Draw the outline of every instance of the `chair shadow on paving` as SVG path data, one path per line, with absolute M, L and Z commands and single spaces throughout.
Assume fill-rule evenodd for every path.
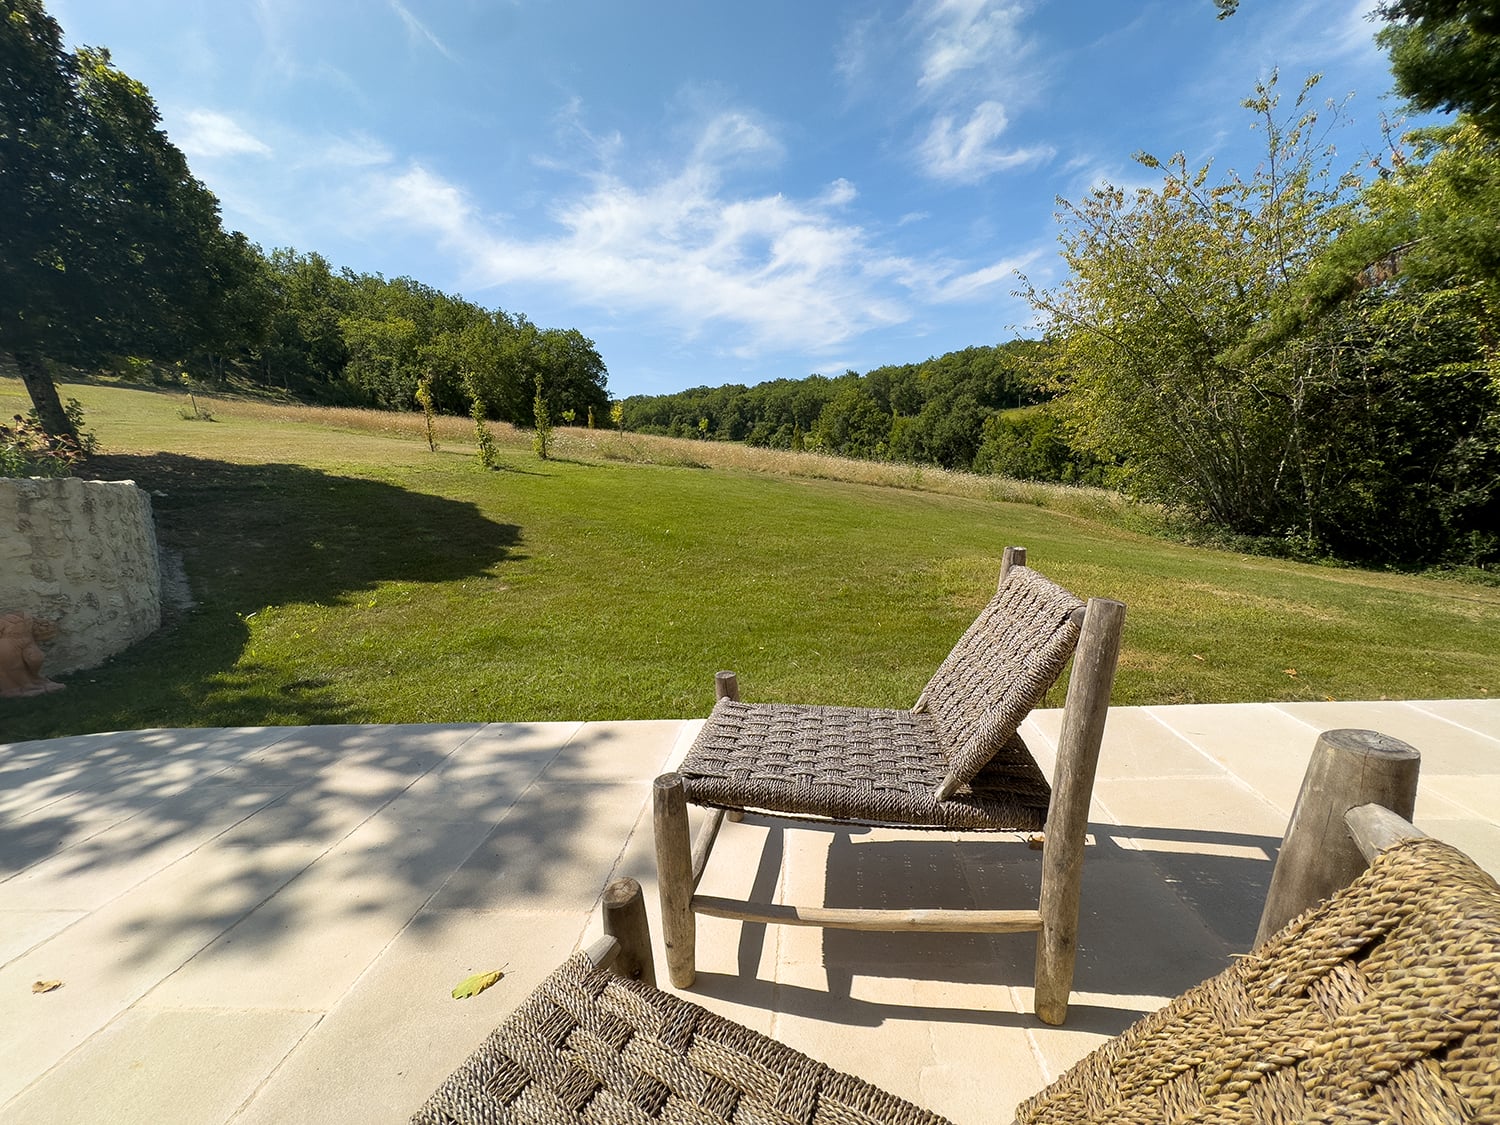
M 1218 972 L 1252 944 L 1280 840 L 1252 834 L 1092 823 L 1084 870 L 1078 958 L 1068 1029 L 1114 1035 L 1156 1005 L 1140 999 L 1172 997 Z M 743 1004 L 860 1026 L 895 1018 L 1006 1026 L 1034 1026 L 1036 1017 L 1026 1012 L 874 1002 L 853 996 L 856 978 L 894 978 L 968 986 L 1018 986 L 1029 990 L 1033 982 L 1035 943 L 1033 934 L 889 933 L 829 929 L 820 931 L 826 990 L 757 977 L 767 942 L 766 925 L 742 923 L 736 977 L 701 972 L 694 990 Z M 1015 836 L 903 836 L 844 826 L 801 824 L 793 830 L 770 823 L 750 897 L 770 902 L 798 835 L 822 833 L 828 838 L 822 905 L 829 907 L 1007 909 L 1036 904 L 1042 854 Z M 1112 995 L 1121 998 L 1118 1007 L 1100 1001 Z

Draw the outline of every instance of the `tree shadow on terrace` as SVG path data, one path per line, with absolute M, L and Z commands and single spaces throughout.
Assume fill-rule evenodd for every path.
M 98 730 L 258 724 L 325 724 L 357 719 L 324 686 L 316 668 L 304 675 L 268 674 L 239 665 L 251 632 L 247 620 L 267 607 L 332 603 L 391 581 L 425 583 L 481 576 L 514 555 L 521 529 L 486 518 L 474 505 L 374 480 L 341 476 L 293 464 L 243 464 L 165 453 L 146 456 L 101 456 L 89 462 L 90 477 L 133 480 L 151 493 L 159 540 L 167 553 L 183 560 L 193 604 L 189 610 L 172 612 L 160 631 L 99 668 L 64 676 L 69 690 L 0 710 L 0 742 Z

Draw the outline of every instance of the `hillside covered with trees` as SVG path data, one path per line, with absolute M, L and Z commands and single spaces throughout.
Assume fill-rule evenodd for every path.
M 697 388 L 663 396 L 632 396 L 622 402 L 622 425 L 638 432 L 731 441 L 772 448 L 815 451 L 856 458 L 910 462 L 1031 479 L 1105 484 L 1109 478 L 1106 464 L 1068 449 L 1055 414 L 1034 406 L 1051 396 L 1037 387 L 1036 374 L 1050 345 L 1019 339 L 1003 345 L 970 347 L 917 363 L 883 366 L 864 373 L 776 380 L 749 387 L 737 384 Z

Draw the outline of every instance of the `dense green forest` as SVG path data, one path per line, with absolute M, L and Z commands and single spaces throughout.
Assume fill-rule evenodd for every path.
M 773 448 L 816 451 L 857 458 L 923 463 L 1029 479 L 1105 484 L 1111 480 L 1108 463 L 1068 447 L 1057 414 L 1038 405 L 1051 396 L 1035 380 L 1048 344 L 1019 339 L 1003 345 L 970 347 L 917 363 L 881 366 L 862 375 L 852 370 L 840 376 L 774 380 L 751 387 L 737 384 L 697 388 L 663 396 L 632 396 L 621 403 L 623 426 L 639 432 L 732 441 Z
M 238 295 L 248 330 L 221 349 L 201 351 L 184 359 L 184 368 L 209 379 L 238 378 L 316 401 L 334 401 L 397 410 L 416 409 L 418 383 L 429 378 L 433 404 L 439 412 L 466 414 L 477 400 L 488 417 L 525 425 L 533 422 L 536 381 L 540 375 L 552 416 L 603 416 L 608 408 L 607 370 L 592 341 L 574 329 L 540 329 L 523 315 L 488 309 L 413 280 L 335 270 L 321 255 L 282 249 L 264 255 L 250 246 L 248 276 Z
M 1287 97 L 1274 74 L 1243 103 L 1266 148 L 1248 176 L 1189 163 L 1183 154 L 1135 157 L 1156 185 L 1129 191 L 1106 184 L 1058 207 L 1059 240 L 1068 275 L 1052 290 L 1020 285 L 1048 326 L 1043 339 L 982 346 L 868 371 L 632 397 L 609 408 L 605 365 L 593 343 L 573 329 L 540 329 L 521 314 L 486 308 L 412 280 L 336 269 L 318 253 L 261 249 L 221 226 L 217 203 L 164 133 L 151 95 L 94 47 L 69 51 L 40 0 L 0 0 L 0 194 L 9 210 L 0 230 L 0 355 L 9 355 L 36 405 L 35 430 L 60 443 L 77 442 L 77 417 L 60 403 L 53 377 L 59 370 L 134 371 L 154 377 L 255 385 L 297 398 L 410 410 L 417 405 L 536 426 L 540 454 L 551 423 L 613 420 L 635 430 L 1114 487 L 1258 549 L 1371 563 L 1494 567 L 1500 560 L 1500 28 L 1492 0 L 1393 0 L 1375 5 L 1399 93 L 1415 108 L 1458 111 L 1453 123 L 1390 138 L 1388 151 L 1341 167 L 1333 142 L 1339 107 L 1316 99 L 1316 75 Z M 1217 0 L 1221 18 L 1232 16 L 1239 0 Z

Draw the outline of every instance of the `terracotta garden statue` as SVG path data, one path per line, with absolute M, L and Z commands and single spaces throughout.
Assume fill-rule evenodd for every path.
M 0 697 L 24 697 L 62 690 L 64 685 L 48 679 L 40 673 L 44 655 L 38 642 L 51 640 L 58 634 L 57 622 L 36 617 L 29 613 L 22 611 L 0 615 Z

